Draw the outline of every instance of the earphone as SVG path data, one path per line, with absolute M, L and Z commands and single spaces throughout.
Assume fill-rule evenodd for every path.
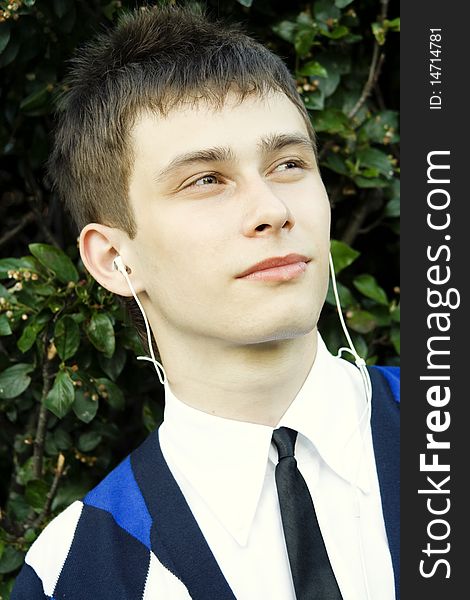
M 121 256 L 117 255 L 113 261 L 114 268 L 120 272 L 124 276 L 134 298 L 142 314 L 146 329 L 148 345 L 151 357 L 143 356 L 138 356 L 137 359 L 151 361 L 154 365 L 161 384 L 164 385 L 167 380 L 166 373 L 161 363 L 156 360 L 154 353 L 150 330 L 148 320 L 143 307 L 136 293 L 128 274 L 127 269 L 123 262 Z

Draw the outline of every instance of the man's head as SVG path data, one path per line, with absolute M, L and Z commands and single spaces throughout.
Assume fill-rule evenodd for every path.
M 289 72 L 280 59 L 234 27 L 222 27 L 184 11 L 153 9 L 125 17 L 116 30 L 85 49 L 76 61 L 69 92 L 50 165 L 58 187 L 81 230 L 81 254 L 88 269 L 102 285 L 123 296 L 130 295 L 124 278 L 112 269 L 112 260 L 118 252 L 131 270 L 134 285 L 147 309 L 158 343 L 178 337 L 216 339 L 234 345 L 295 337 L 312 330 L 317 321 L 327 288 L 329 233 L 329 205 L 316 162 L 312 127 Z M 306 271 L 287 281 L 262 281 L 238 277 L 241 273 L 259 261 L 296 253 L 310 258 Z
M 137 10 L 123 15 L 116 28 L 99 36 L 79 51 L 71 62 L 71 71 L 65 86 L 49 168 L 57 190 L 80 230 L 89 222 L 98 222 L 123 229 L 132 239 L 137 231 L 128 196 L 129 181 L 135 161 L 129 133 L 142 110 L 149 110 L 158 115 L 166 115 L 181 104 L 206 99 L 213 107 L 221 107 L 228 92 L 234 89 L 241 102 L 248 95 L 263 95 L 275 89 L 285 93 L 301 112 L 313 141 L 313 133 L 307 113 L 290 74 L 280 58 L 242 32 L 238 25 L 212 22 L 186 8 L 156 7 Z

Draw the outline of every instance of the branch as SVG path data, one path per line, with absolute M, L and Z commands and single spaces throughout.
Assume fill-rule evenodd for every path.
M 35 219 L 35 215 L 33 212 L 29 212 L 25 217 L 23 217 L 22 221 L 12 229 L 6 232 L 0 239 L 0 247 L 7 243 L 19 233 L 30 223 Z
M 45 438 L 48 416 L 48 410 L 45 405 L 45 399 L 50 390 L 51 382 L 50 374 L 51 362 L 47 357 L 47 352 L 46 350 L 42 369 L 43 385 L 41 396 L 41 401 L 38 420 L 34 442 L 33 463 L 33 471 L 36 478 L 40 479 L 42 475 L 43 458 L 44 452 Z M 47 344 L 47 334 L 44 337 L 44 343 Z
M 370 206 L 366 198 L 364 196 L 361 202 L 358 207 L 353 213 L 343 234 L 341 239 L 345 243 L 351 246 L 354 242 L 362 226 L 370 211 Z
M 384 219 L 383 215 L 381 215 L 369 225 L 360 229 L 359 229 L 358 233 L 362 235 L 368 233 L 377 227 L 382 223 Z
M 32 522 L 31 527 L 34 529 L 38 528 L 42 523 L 44 519 L 49 513 L 52 502 L 56 494 L 58 487 L 59 482 L 64 470 L 65 460 L 64 455 L 60 453 L 57 460 L 54 477 L 51 487 L 46 497 L 46 501 L 43 509 L 36 519 Z
M 378 43 L 375 42 L 373 51 L 373 55 L 369 71 L 368 78 L 360 97 L 354 106 L 348 114 L 349 119 L 353 118 L 362 107 L 369 96 L 379 76 L 384 58 L 384 54 L 380 52 Z
M 349 119 L 354 117 L 361 108 L 369 96 L 377 81 L 380 73 L 385 56 L 384 53 L 380 53 L 380 47 L 376 39 L 375 41 L 373 51 L 371 64 L 369 70 L 368 78 L 361 94 L 361 95 L 355 105 L 348 114 Z M 383 22 L 387 15 L 388 1 L 390 0 L 381 0 L 381 6 L 382 4 L 381 12 L 378 18 L 379 22 Z

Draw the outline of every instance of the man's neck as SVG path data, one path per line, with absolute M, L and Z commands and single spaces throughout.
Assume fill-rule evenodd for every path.
M 182 345 L 173 337 L 171 343 L 160 349 L 171 390 L 179 400 L 199 410 L 221 417 L 272 426 L 277 424 L 300 390 L 313 364 L 317 349 L 317 331 L 315 327 L 309 334 L 294 338 L 247 345 L 223 345 L 205 340 L 204 346 L 186 339 Z

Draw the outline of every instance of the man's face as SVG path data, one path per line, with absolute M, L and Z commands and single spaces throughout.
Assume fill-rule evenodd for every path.
M 308 138 L 307 130 L 299 111 L 284 94 L 273 93 L 266 98 L 251 97 L 238 104 L 235 96 L 230 96 L 219 112 L 206 104 L 175 109 L 165 118 L 148 113 L 141 114 L 132 131 L 135 161 L 130 184 L 130 200 L 137 224 L 137 235 L 129 244 L 135 274 L 145 290 L 141 297 L 154 327 L 157 343 L 163 332 L 231 345 L 250 344 L 305 335 L 315 327 L 327 291 L 330 212 L 328 200 Z M 256 263 L 272 257 L 285 257 L 293 253 L 310 258 L 309 263 L 279 269 L 269 275 L 238 277 Z

